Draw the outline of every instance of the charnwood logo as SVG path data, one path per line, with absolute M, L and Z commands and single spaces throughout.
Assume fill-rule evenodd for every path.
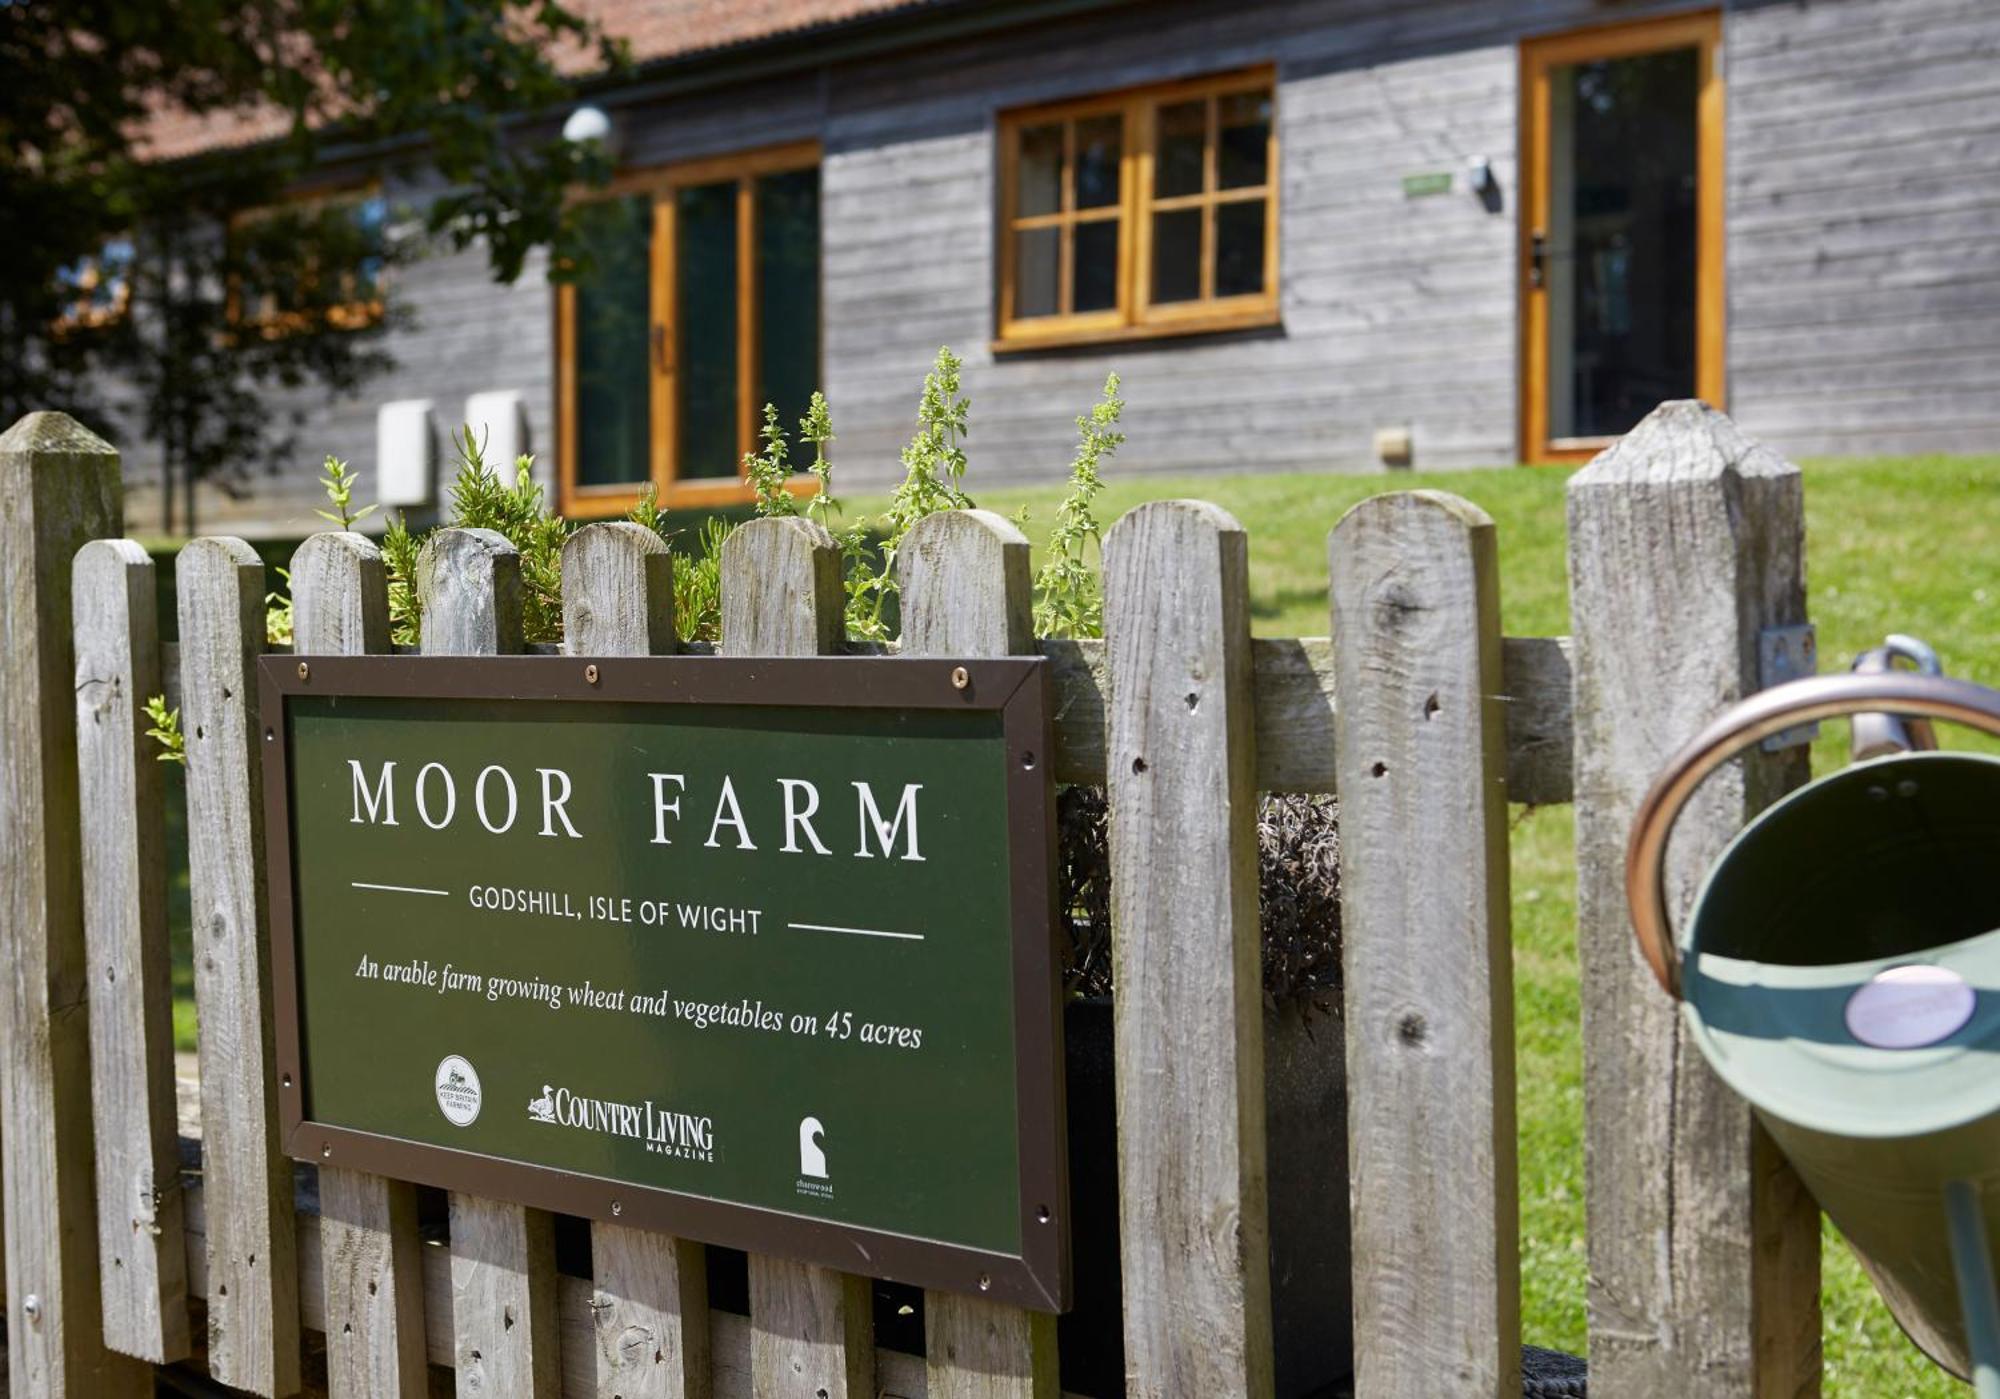
M 708 1116 L 660 1107 L 649 1099 L 639 1103 L 605 1100 L 574 1094 L 567 1088 L 545 1084 L 542 1093 L 526 1105 L 531 1121 L 641 1141 L 649 1152 L 686 1160 L 712 1162 L 715 1145 L 713 1122 Z

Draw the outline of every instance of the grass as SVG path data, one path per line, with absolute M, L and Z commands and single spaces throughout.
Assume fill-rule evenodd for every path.
M 2000 596 L 2000 457 L 1807 463 L 1809 607 L 1829 669 L 1892 631 L 1912 632 L 1938 645 L 1952 673 L 2000 685 L 2000 629 L 1990 622 Z M 1582 1074 L 1570 807 L 1515 808 L 1512 844 L 1525 1338 L 1578 1353 L 1586 1345 Z M 1568 631 L 1563 471 L 1527 470 L 1356 477 L 1315 475 L 1120 479 L 1114 461 L 1099 513 L 1107 522 L 1142 501 L 1193 495 L 1225 506 L 1250 530 L 1254 630 L 1268 636 L 1327 633 L 1325 534 L 1346 509 L 1372 493 L 1418 487 L 1458 492 L 1485 508 L 1499 527 L 1504 627 L 1513 635 L 1552 635 Z M 1928 1365 L 1902 1337 L 1842 1243 L 1829 1229 L 1824 1253 L 1826 1392 L 1832 1399 L 1946 1399 L 1968 1391 Z M 1025 507 L 1030 538 L 1046 537 L 1062 492 L 1057 487 L 979 492 L 975 454 L 971 483 L 981 505 L 1012 515 Z M 193 1048 L 194 1024 L 186 956 L 185 864 L 177 860 L 176 1043 Z M 1815 770 L 1828 771 L 1845 761 L 1845 732 L 1831 727 L 1815 751 Z M 856 500 L 846 518 L 880 512 L 884 500 Z M 169 810 L 181 811 L 176 772 Z
M 1839 665 L 1892 630 L 1914 633 L 1940 647 L 1950 672 L 2000 686 L 2000 487 L 2000 457 L 1807 462 L 1808 600 L 1826 669 Z M 1523 1321 L 1527 1341 L 1582 1353 L 1586 1337 L 1582 1078 L 1571 808 L 1514 809 L 1512 857 L 1522 1203 Z M 1325 534 L 1349 506 L 1381 491 L 1419 487 L 1457 492 L 1482 506 L 1496 521 L 1500 546 L 1503 625 L 1511 635 L 1552 635 L 1569 631 L 1563 470 L 1524 470 L 1390 476 L 1271 476 L 1122 479 L 1113 464 L 1099 517 L 1108 521 L 1144 500 L 1192 495 L 1228 508 L 1250 532 L 1253 628 L 1262 635 L 1324 635 L 1327 631 Z M 1944 1399 L 1969 1392 L 1923 1359 L 1901 1335 L 1839 1237 L 1828 1229 L 1824 1257 L 1826 1393 L 1833 1399 Z M 1025 507 L 1031 539 L 1045 538 L 1061 491 L 1051 487 L 974 493 L 981 505 L 1011 515 Z M 1817 772 L 1845 763 L 1845 726 L 1830 726 L 1814 752 Z M 879 502 L 856 501 L 850 511 L 878 509 Z M 1959 734 L 1943 734 L 1948 746 L 1968 742 Z

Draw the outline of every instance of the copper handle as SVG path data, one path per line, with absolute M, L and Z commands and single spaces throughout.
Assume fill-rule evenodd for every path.
M 1758 693 L 1718 717 L 1670 761 L 1637 808 L 1627 847 L 1626 891 L 1635 933 L 1648 966 L 1669 995 L 1680 996 L 1681 970 L 1665 889 L 1665 858 L 1673 826 L 1696 789 L 1721 765 L 1752 744 L 1797 725 L 1874 710 L 1959 723 L 2000 738 L 2000 692 L 1968 681 L 1899 671 L 1870 674 L 1858 673 L 1801 679 Z

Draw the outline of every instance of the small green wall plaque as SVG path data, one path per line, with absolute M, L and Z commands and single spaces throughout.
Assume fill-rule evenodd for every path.
M 1448 193 L 1452 187 L 1453 177 L 1450 171 L 1436 171 L 1412 174 L 1402 177 L 1402 191 L 1407 198 L 1434 196 Z
M 264 660 L 262 697 L 282 1128 L 291 1155 L 1050 1311 L 1068 1304 L 1046 664 L 1037 659 L 951 661 L 350 657 Z

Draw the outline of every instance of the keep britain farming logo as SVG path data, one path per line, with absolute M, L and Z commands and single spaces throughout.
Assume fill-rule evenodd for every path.
M 648 1152 L 685 1160 L 712 1162 L 716 1138 L 711 1117 L 660 1107 L 649 1099 L 637 1104 L 574 1095 L 569 1089 L 545 1084 L 542 1093 L 527 1104 L 527 1116 L 535 1122 L 641 1141 Z

